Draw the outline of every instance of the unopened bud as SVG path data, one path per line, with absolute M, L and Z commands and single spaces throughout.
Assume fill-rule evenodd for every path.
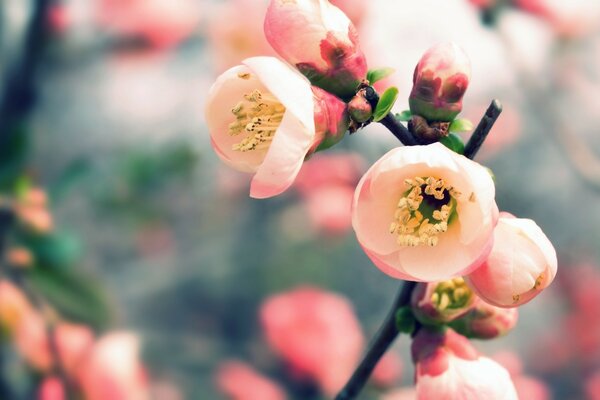
M 420 115 L 430 122 L 439 121 L 451 121 L 462 111 L 462 98 L 469 84 L 471 69 L 470 62 L 464 51 L 457 45 L 453 43 L 443 43 L 430 48 L 423 56 L 416 67 L 413 78 L 413 87 L 409 99 L 410 108 L 413 115 Z
M 457 332 L 469 338 L 486 339 L 492 339 L 506 334 L 513 329 L 517 322 L 518 318 L 518 312 L 517 308 L 502 308 L 493 306 L 478 298 L 477 298 L 475 306 L 466 314 L 450 324 Z
M 349 113 L 353 120 L 359 123 L 363 123 L 368 121 L 372 116 L 373 109 L 371 105 L 360 91 L 348 104 Z

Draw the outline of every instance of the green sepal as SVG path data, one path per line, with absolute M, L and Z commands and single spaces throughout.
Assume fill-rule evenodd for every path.
M 368 71 L 367 75 L 367 79 L 371 85 L 381 80 L 386 78 L 391 75 L 395 72 L 395 69 L 390 67 L 384 67 L 382 68 L 372 69 Z
M 387 115 L 391 110 L 397 98 L 399 93 L 398 88 L 394 87 L 390 87 L 382 94 L 379 101 L 373 114 L 373 121 L 376 122 L 380 121 L 387 116 Z
M 416 321 L 412 311 L 410 307 L 406 306 L 399 308 L 396 312 L 395 319 L 396 327 L 400 333 L 412 334 L 416 327 Z
M 396 115 L 396 119 L 400 120 L 398 121 L 406 122 L 410 121 L 412 117 L 412 112 L 409 110 L 405 110 L 400 113 L 397 113 Z
M 461 137 L 456 134 L 451 132 L 446 136 L 440 139 L 440 143 L 441 143 L 448 148 L 453 151 L 459 154 L 464 154 L 465 145 Z
M 472 122 L 470 120 L 466 119 L 456 119 L 450 124 L 449 131 L 449 132 L 453 133 L 468 132 L 472 131 L 474 127 Z

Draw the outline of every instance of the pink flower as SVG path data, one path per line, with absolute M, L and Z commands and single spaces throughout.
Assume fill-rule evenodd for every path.
M 515 386 L 519 399 L 536 400 L 548 400 L 551 398 L 549 389 L 543 381 L 527 375 L 523 374 L 523 367 L 520 359 L 518 355 L 509 351 L 504 351 L 495 354 L 492 358 L 501 365 L 508 371 Z
M 455 279 L 440 282 L 426 283 L 419 283 L 412 292 L 411 299 L 411 305 L 413 313 L 418 320 L 425 324 L 436 324 L 447 323 L 461 317 L 472 309 L 477 298 L 461 278 L 453 278 Z
M 494 233 L 495 241 L 492 251 L 483 265 L 466 278 L 467 282 L 480 297 L 489 303 L 501 307 L 515 307 L 526 303 L 535 297 L 553 281 L 557 271 L 557 260 L 556 253 L 550 241 L 534 221 L 527 219 L 519 219 L 507 213 L 502 213 Z
M 585 385 L 585 390 L 589 400 L 600 400 L 600 370 L 598 370 L 587 379 Z
M 368 0 L 331 0 L 330 3 L 337 7 L 344 12 L 356 27 L 359 29 L 365 17 L 368 12 Z
M 43 380 L 38 390 L 38 400 L 66 400 L 66 395 L 65 390 L 62 383 L 60 379 L 54 376 L 49 376 Z
M 475 296 L 476 300 L 472 309 L 462 316 L 451 323 L 452 328 L 461 334 L 469 338 L 488 339 L 492 339 L 506 334 L 515 327 L 518 319 L 518 312 L 517 308 L 500 308 L 487 303 Z
M 360 358 L 364 343 L 362 332 L 351 305 L 345 298 L 316 288 L 308 287 L 301 287 L 290 291 L 276 295 L 268 299 L 262 306 L 260 312 L 262 323 L 268 343 L 290 366 L 296 373 L 315 380 L 326 394 L 333 395 L 340 389 L 351 375 Z
M 305 163 L 295 182 L 295 187 L 304 199 L 306 208 L 312 224 L 319 230 L 329 234 L 343 234 L 351 227 L 351 206 L 355 187 L 363 170 L 364 160 L 357 154 L 335 154 L 331 155 L 319 153 Z
M 114 332 L 106 335 L 98 340 L 78 370 L 78 380 L 86 400 L 139 400 L 148 399 L 148 384 L 144 369 L 138 358 L 139 348 L 139 339 L 132 334 L 123 332 Z
M 34 312 L 33 308 L 21 290 L 16 287 L 10 282 L 5 280 L 0 280 L 0 326 L 12 333 L 26 316 Z
M 497 218 L 497 207 L 494 200 L 495 188 L 491 177 L 484 167 L 436 143 L 428 146 L 399 147 L 389 152 L 376 162 L 362 178 L 356 190 L 353 205 L 352 223 L 360 244 L 377 267 L 392 277 L 417 281 L 440 281 L 468 273 L 482 264 L 488 255 L 493 243 L 493 231 Z
M 371 378 L 372 382 L 379 387 L 390 387 L 399 382 L 401 378 L 403 367 L 402 361 L 398 354 L 392 351 L 388 351 L 383 356 L 378 363 L 372 373 Z
M 449 329 L 444 332 L 430 332 L 425 329 L 421 329 L 414 339 L 411 347 L 413 360 L 416 366 L 416 387 L 418 400 L 441 399 L 466 400 L 478 399 L 493 400 L 517 400 L 517 395 L 514 386 L 507 371 L 496 362 L 488 358 L 480 356 L 468 340 Z
M 568 1 L 558 0 L 515 0 L 515 5 L 525 11 L 537 15 L 545 20 L 552 25 L 557 34 L 567 36 L 580 36 L 589 32 L 597 27 L 600 20 L 600 4 L 586 0 L 572 0 Z
M 358 42 L 358 35 L 354 26 L 345 14 L 326 0 L 272 0 L 267 11 L 264 25 L 265 35 L 270 44 L 281 57 L 296 67 L 316 85 L 343 98 L 349 99 L 354 95 L 361 80 L 365 78 L 367 73 L 367 64 Z
M 255 371 L 252 367 L 242 362 L 236 361 L 229 361 L 221 364 L 218 369 L 216 377 L 217 386 L 222 393 L 226 395 L 229 400 L 285 400 L 287 397 L 284 391 L 275 383 L 269 379 Z
M 314 151 L 324 139 L 339 140 L 345 134 L 347 117 L 344 105 L 340 100 L 318 88 L 311 88 L 309 81 L 280 60 L 269 57 L 256 57 L 245 60 L 242 65 L 232 68 L 221 75 L 210 90 L 205 112 L 213 146 L 216 152 L 225 163 L 241 171 L 254 173 L 249 196 L 256 198 L 265 198 L 280 194 L 292 184 L 307 155 Z
M 155 47 L 166 48 L 174 46 L 191 35 L 198 26 L 200 19 L 199 6 L 192 0 L 101 0 L 98 9 L 98 18 L 101 25 L 120 35 L 134 37 L 142 37 Z
M 413 114 L 419 115 L 430 121 L 452 121 L 462 109 L 462 98 L 469 84 L 471 69 L 470 61 L 463 49 L 456 44 L 450 42 L 439 44 L 429 49 L 422 57 L 415 69 L 413 79 L 413 87 L 409 99 L 410 108 Z
M 211 59 L 219 72 L 238 64 L 240 60 L 257 55 L 274 55 L 275 53 L 265 38 L 263 28 L 263 22 L 268 4 L 268 0 L 228 0 L 217 4 L 210 12 L 211 18 L 208 19 L 207 35 L 212 55 Z

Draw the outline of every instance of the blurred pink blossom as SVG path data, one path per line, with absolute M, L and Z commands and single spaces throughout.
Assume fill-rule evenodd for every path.
M 515 353 L 510 351 L 502 351 L 496 354 L 491 358 L 507 369 L 515 386 L 519 399 L 536 400 L 548 400 L 551 398 L 550 391 L 546 384 L 542 381 L 533 377 L 524 374 L 523 367 L 520 357 Z
M 268 378 L 255 371 L 255 369 L 245 363 L 238 361 L 227 361 L 220 364 L 216 377 L 216 383 L 220 391 L 227 396 L 229 400 L 285 400 L 287 397 L 282 388 Z
M 400 381 L 403 369 L 403 364 L 399 355 L 395 352 L 390 350 L 385 353 L 376 366 L 371 375 L 371 382 L 372 382 L 379 387 L 386 388 L 392 387 Z
M 198 3 L 193 0 L 100 0 L 98 6 L 98 21 L 103 27 L 116 34 L 127 37 L 141 37 L 154 46 L 160 48 L 168 48 L 176 45 L 191 35 L 198 27 L 200 20 L 200 9 Z
M 600 3 L 587 0 L 515 0 L 515 5 L 523 10 L 544 18 L 547 22 L 551 24 L 557 34 L 571 37 L 576 36 L 581 36 L 595 29 L 600 21 Z
M 21 290 L 19 289 L 10 282 L 6 280 L 0 280 L 0 326 L 12 333 L 26 316 L 34 312 L 34 311 L 30 303 Z
M 47 376 L 42 382 L 38 390 L 38 400 L 66 400 L 66 396 L 65 389 L 61 381 L 58 377 L 52 376 Z
M 588 377 L 585 384 L 585 391 L 588 397 L 588 400 L 600 400 L 600 369 Z
M 480 356 L 469 340 L 449 329 L 443 332 L 432 332 L 422 328 L 414 338 L 411 349 L 413 360 L 416 366 L 416 387 L 418 400 L 443 399 L 469 400 L 476 399 L 516 400 L 518 395 L 507 371 L 497 363 L 489 358 Z
M 260 316 L 267 341 L 271 346 L 288 364 L 295 373 L 315 380 L 326 394 L 332 396 L 340 389 L 351 375 L 361 356 L 364 344 L 364 339 L 360 326 L 350 302 L 342 296 L 312 287 L 300 287 L 293 290 L 275 295 L 265 301 L 261 307 Z

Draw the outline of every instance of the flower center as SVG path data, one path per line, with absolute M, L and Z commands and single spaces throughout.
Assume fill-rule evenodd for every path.
M 234 136 L 243 135 L 241 141 L 232 145 L 232 149 L 236 151 L 246 152 L 246 151 L 267 149 L 270 145 L 275 134 L 283 118 L 285 112 L 285 108 L 271 93 L 265 92 L 256 89 L 250 93 L 244 94 L 244 99 L 235 105 L 231 111 L 236 118 L 234 122 L 229 125 L 229 135 Z
M 413 247 L 422 245 L 437 246 L 439 239 L 439 235 L 447 231 L 450 220 L 456 213 L 456 205 L 457 199 L 461 194 L 443 180 L 432 177 L 417 177 L 404 180 L 408 188 L 398 203 L 393 222 L 390 226 L 390 233 L 396 235 L 398 244 Z
M 437 285 L 430 299 L 432 304 L 440 311 L 443 311 L 447 309 L 455 309 L 464 307 L 468 304 L 474 294 L 466 284 L 463 278 L 453 278 L 455 279 L 441 282 Z

